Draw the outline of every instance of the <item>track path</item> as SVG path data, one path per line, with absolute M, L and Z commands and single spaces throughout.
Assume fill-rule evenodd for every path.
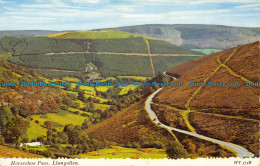
M 151 108 L 151 103 L 154 96 L 160 92 L 163 88 L 160 88 L 151 95 L 147 99 L 145 104 L 146 110 L 150 116 L 150 117 L 152 121 L 155 117 L 157 119 L 154 121 L 153 122 L 157 124 L 159 124 L 160 122 L 160 126 L 167 129 L 167 130 L 171 130 L 175 131 L 192 136 L 209 141 L 215 143 L 216 143 L 222 146 L 227 147 L 233 150 L 237 153 L 237 156 L 241 158 L 248 157 L 254 157 L 254 154 L 250 152 L 246 149 L 238 145 L 227 142 L 226 142 L 212 138 L 205 136 L 192 132 L 183 130 L 162 124 L 158 119 L 158 118 L 154 112 Z

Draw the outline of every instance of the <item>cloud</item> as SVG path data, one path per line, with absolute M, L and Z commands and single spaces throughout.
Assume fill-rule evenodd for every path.
M 66 7 L 65 3 L 64 3 L 60 0 L 51 0 L 51 1 L 55 6 L 60 7 Z
M 10 2 L 2 0 L 0 0 L 0 4 L 1 4 L 14 3 L 16 2 Z
M 257 2 L 257 3 L 260 1 L 256 0 L 193 0 L 189 3 L 192 4 L 198 4 L 213 3 L 252 3 Z
M 231 11 L 228 9 L 220 9 L 218 10 L 195 10 L 181 11 L 169 12 L 170 15 L 201 15 L 208 14 L 223 13 Z
M 140 3 L 150 5 L 163 5 L 176 4 L 180 4 L 193 5 L 200 4 L 217 3 L 259 3 L 259 0 L 148 0 L 144 1 L 136 0 L 130 0 L 136 2 L 136 3 Z
M 2 7 L 7 10 L 12 11 L 16 10 L 16 9 L 9 7 Z
M 247 8 L 260 7 L 260 4 L 251 4 L 249 5 L 242 5 L 234 7 L 235 8 Z
M 141 21 L 147 21 L 160 20 L 164 18 L 164 15 L 162 14 L 121 14 L 121 18 L 130 20 Z
M 92 4 L 96 4 L 100 2 L 100 0 L 72 0 L 73 3 L 83 3 Z

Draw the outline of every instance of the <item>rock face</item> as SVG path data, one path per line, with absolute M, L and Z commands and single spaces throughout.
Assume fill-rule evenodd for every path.
M 205 49 L 209 48 L 214 49 L 226 49 L 237 46 L 237 45 L 241 45 L 254 42 L 259 40 L 260 36 L 260 28 L 250 28 L 234 27 L 214 25 L 194 25 L 146 25 L 123 27 L 115 28 L 115 29 L 123 31 L 145 35 L 155 37 L 160 39 L 185 48 L 191 49 L 198 48 Z

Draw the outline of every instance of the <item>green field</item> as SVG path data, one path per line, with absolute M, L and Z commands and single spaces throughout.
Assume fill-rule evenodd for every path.
M 74 112 L 78 111 L 79 113 L 80 114 L 84 114 L 82 113 L 89 115 L 90 116 L 94 115 L 92 113 L 84 111 L 70 107 L 69 110 L 73 112 Z M 89 118 L 84 118 L 87 119 Z
M 119 78 L 129 78 L 142 81 L 147 81 L 145 80 L 152 78 L 150 77 L 135 76 L 116 76 Z
M 94 88 L 96 88 L 96 91 L 105 92 L 110 88 L 112 87 L 106 86 L 98 86 Z M 104 81 L 102 81 L 102 82 L 106 82 Z M 100 82 L 101 82 L 101 81 L 100 81 Z
M 51 38 L 66 39 L 119 39 L 123 38 L 140 37 L 144 37 L 148 39 L 151 39 L 158 40 L 158 39 L 151 37 L 142 35 L 134 34 L 132 33 L 115 30 L 100 30 L 96 31 L 92 30 L 94 31 L 82 31 L 70 32 L 60 33 L 48 35 L 46 36 Z
M 207 55 L 218 52 L 222 51 L 224 50 L 218 49 L 190 49 L 193 51 L 201 52 L 202 53 L 206 55 Z
M 96 94 L 95 89 L 96 88 L 89 86 L 79 86 L 79 89 L 83 90 L 85 93 L 90 95 L 95 96 L 95 92 Z
M 46 133 L 47 129 L 41 126 L 42 124 L 43 126 L 45 121 L 49 121 L 53 122 L 53 127 L 60 131 L 62 130 L 65 125 L 70 124 L 77 125 L 81 125 L 84 121 L 84 120 L 88 118 L 78 115 L 65 111 L 61 111 L 58 113 L 50 113 L 43 115 L 33 115 L 30 117 L 34 120 L 30 122 L 30 126 L 27 132 L 29 140 L 31 140 L 37 138 L 37 137 L 42 135 L 46 135 Z M 35 123 L 35 120 L 39 120 L 39 124 Z M 73 111 L 75 111 L 74 109 Z
M 99 109 L 103 111 L 106 109 L 112 107 L 110 105 L 104 104 L 94 103 L 94 107 L 95 109 Z
M 85 154 L 80 154 L 73 157 L 84 158 L 96 159 L 101 158 L 111 158 L 109 159 L 116 158 L 120 158 L 124 159 L 129 158 L 136 159 L 140 158 L 149 159 L 149 158 L 154 159 L 160 159 L 167 158 L 167 156 L 164 150 L 160 149 L 150 148 L 140 148 L 136 149 L 132 148 L 126 148 L 117 146 L 113 146 L 111 147 L 106 149 L 102 149 L 97 151 L 89 152 Z
M 118 94 L 122 95 L 127 94 L 130 89 L 133 90 L 138 87 L 133 85 L 129 85 L 125 87 L 121 87 L 122 89 L 120 93 Z
M 99 99 L 101 103 L 104 103 L 108 101 L 110 99 L 99 98 L 101 97 L 92 96 L 87 94 L 83 95 L 87 98 L 92 97 L 90 98 Z
M 98 82 L 102 82 L 113 81 L 117 79 L 114 77 L 108 77 L 102 80 L 97 80 Z
M 46 136 L 47 129 L 43 127 L 39 124 L 35 123 L 35 119 L 36 120 L 38 120 L 33 118 L 34 120 L 32 121 L 30 121 L 30 126 L 27 131 L 27 136 L 29 141 L 31 141 L 31 140 L 43 135 Z
M 77 78 L 73 77 L 63 77 L 62 80 L 70 82 L 76 82 L 76 83 L 81 81 Z

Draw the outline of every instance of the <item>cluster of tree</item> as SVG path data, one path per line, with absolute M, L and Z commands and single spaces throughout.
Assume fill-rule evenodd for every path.
M 40 55 L 36 55 L 32 56 L 30 55 L 16 56 L 9 59 L 12 63 L 19 64 L 19 65 L 44 68 L 48 69 L 48 68 L 65 70 L 84 71 L 86 64 L 91 62 L 89 58 L 87 58 L 89 54 L 73 54 L 73 56 L 69 54 L 63 54 L 55 55 L 43 56 L 39 54 Z
M 188 54 L 197 55 L 201 55 L 202 53 L 194 51 L 187 49 L 185 49 L 181 47 L 176 46 L 168 42 L 163 41 L 159 40 L 148 40 L 150 45 L 152 55 L 153 54 Z
M 48 53 L 57 52 L 83 52 L 83 49 L 81 45 L 76 43 L 72 41 L 74 40 L 56 39 L 45 37 L 27 37 L 23 38 L 19 37 L 5 37 L 0 40 L 0 42 L 3 48 L 4 49 L 13 54 L 11 55 L 32 55 Z
M 147 53 L 147 47 L 145 41 L 142 37 L 134 37 L 132 38 L 113 39 L 96 39 L 91 42 L 90 52 L 109 52 L 126 53 Z
M 0 143 L 2 144 L 6 143 L 19 145 L 22 142 L 26 142 L 28 141 L 27 137 L 26 132 L 29 126 L 29 122 L 21 117 L 16 115 L 16 116 L 13 115 L 11 110 L 7 107 L 1 107 L 0 110 Z
M 102 77 L 115 76 L 121 75 L 138 76 L 153 76 L 153 72 L 151 66 L 149 58 L 149 56 L 137 56 L 131 55 L 133 56 L 123 55 L 103 54 L 96 54 L 95 57 L 95 63 L 94 61 L 95 66 L 97 66 L 99 72 L 101 73 Z
M 34 71 L 27 69 L 23 67 L 7 63 L 8 62 L 1 62 L 0 65 L 1 69 L 0 70 L 0 82 L 11 82 L 15 83 L 15 86 L 8 86 L 4 87 L 4 89 L 0 91 L 0 105 L 4 106 L 9 107 L 14 115 L 19 115 L 25 118 L 33 114 L 42 114 L 52 112 L 56 112 L 61 106 L 66 105 L 66 100 L 69 100 L 66 94 L 63 93 L 60 88 L 52 87 L 47 87 L 49 88 L 37 86 L 21 86 L 20 82 L 25 82 L 29 83 L 34 82 L 40 82 L 42 81 Z
M 45 77 L 47 77 L 51 79 L 56 78 L 60 79 L 61 81 L 62 79 L 62 78 L 67 76 L 70 77 L 74 77 L 79 79 L 83 79 L 82 78 L 83 73 L 81 72 L 76 71 L 74 72 L 59 71 L 47 70 L 36 70 L 37 73 Z
M 181 143 L 176 141 L 171 142 L 168 146 L 167 145 L 166 151 L 165 151 L 168 157 L 168 158 L 175 159 L 183 158 L 187 158 L 189 157 L 189 153 L 187 151 Z
M 89 138 L 83 131 L 86 127 L 86 121 L 81 125 L 83 126 L 76 125 L 78 126 L 75 126 L 71 124 L 65 126 L 62 132 L 58 132 L 55 128 L 47 130 L 47 136 L 41 136 L 36 139 L 32 140 L 33 141 L 38 141 L 45 145 L 49 145 L 48 150 L 44 151 L 31 151 L 29 152 L 41 154 L 51 158 L 64 157 L 71 157 L 71 155 L 74 155 L 91 151 L 96 151 L 100 149 L 98 148 L 104 148 L 108 147 L 109 143 L 107 140 L 99 141 L 93 138 Z M 65 144 L 67 145 L 63 146 L 61 146 Z
M 101 111 L 101 110 L 95 108 L 94 103 L 94 102 L 99 103 L 100 101 L 97 102 L 97 100 L 92 98 L 91 97 L 87 98 L 84 97 L 84 92 L 79 90 L 78 95 L 78 99 L 83 101 L 87 103 L 85 107 L 82 110 L 93 114 L 93 116 L 89 116 L 88 114 L 84 114 L 83 116 L 88 116 L 89 120 L 92 124 L 96 124 L 99 123 L 104 120 L 111 117 L 123 109 L 131 105 L 136 102 L 140 101 L 143 97 L 147 96 L 153 92 L 156 88 L 157 87 L 153 87 L 149 86 L 151 87 L 139 87 L 134 90 L 129 90 L 127 94 L 123 95 L 118 94 L 122 90 L 120 89 L 122 88 L 118 87 L 109 88 L 107 92 L 101 92 L 97 93 L 98 96 L 102 98 L 107 98 L 112 100 L 108 100 L 105 104 L 112 105 L 111 107 L 106 109 L 105 111 Z
M 196 56 L 192 55 L 194 56 L 152 56 L 153 61 L 155 70 L 156 72 L 163 71 L 168 71 L 168 70 L 173 68 L 179 65 L 194 59 L 199 57 L 200 56 Z
M 161 149 L 165 147 L 166 146 L 162 143 L 158 141 L 146 142 L 139 143 L 135 142 L 132 142 L 128 141 L 124 146 L 124 147 L 131 148 L 154 148 Z

